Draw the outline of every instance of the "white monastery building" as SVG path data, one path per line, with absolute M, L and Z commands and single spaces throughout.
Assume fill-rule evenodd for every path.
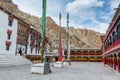
M 16 18 L 13 18 L 15 17 L 11 14 L 2 10 L 1 8 L 0 10 L 0 19 L 1 17 L 0 21 L 1 19 L 0 24 L 0 53 L 3 54 L 14 54 L 16 50 L 16 46 L 17 32 L 17 24 L 18 22 Z
M 11 13 L 0 7 L 0 19 L 1 17 L 0 21 L 1 19 L 0 24 L 0 35 L 1 33 L 0 38 L 0 54 L 11 54 L 18 55 L 33 54 L 40 54 L 41 44 L 41 33 L 36 30 L 35 30 L 34 26 L 25 22 L 19 18 L 15 16 Z M 45 37 L 45 43 L 47 47 L 48 44 L 48 39 L 49 38 Z

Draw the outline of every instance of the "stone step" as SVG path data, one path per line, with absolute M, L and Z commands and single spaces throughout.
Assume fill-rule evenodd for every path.
M 25 61 L 26 59 L 20 58 L 14 59 L 10 58 L 12 59 L 0 59 L 0 61 L 14 61 L 12 60 L 17 61 Z M 29 60 L 27 60 L 27 61 L 28 61 Z
M 24 65 L 32 65 L 30 64 L 21 64 L 17 63 L 19 64 L 0 64 L 0 68 L 1 67 L 13 66 Z
M 12 54 L 0 54 L 0 67 L 9 66 L 22 65 L 28 64 L 32 64 L 32 62 L 25 58 L 26 57 L 20 56 L 16 56 Z
M 0 64 L 5 63 L 28 63 L 28 61 L 0 61 Z

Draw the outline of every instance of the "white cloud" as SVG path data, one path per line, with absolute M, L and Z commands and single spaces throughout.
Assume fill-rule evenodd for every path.
M 48 0 L 47 3 L 47 15 L 50 16 L 48 15 L 55 17 L 53 16 L 57 16 L 58 17 L 60 12 L 62 12 L 63 6 L 64 6 L 61 1 L 57 0 Z
M 118 4 L 119 0 L 111 0 L 105 4 L 104 3 L 106 2 L 103 0 L 74 0 L 71 2 L 70 2 L 71 0 L 68 2 L 67 1 L 67 0 L 47 0 L 47 16 L 48 16 L 52 17 L 55 22 L 59 25 L 59 12 L 62 12 L 62 20 L 61 24 L 62 26 L 66 26 L 66 12 L 70 12 L 70 21 L 69 25 L 72 26 L 76 27 L 76 28 L 80 27 L 78 28 L 85 28 L 95 30 L 101 32 L 105 32 L 106 29 L 107 31 L 108 24 L 109 23 L 111 18 L 111 13 L 112 15 L 114 11 L 113 8 L 117 7 L 119 3 Z M 21 10 L 30 14 L 40 17 L 42 16 L 42 0 L 14 0 L 12 1 L 16 3 L 20 9 Z M 102 16 L 96 15 L 99 13 L 97 12 L 96 12 L 94 8 L 102 7 L 104 7 L 102 6 L 107 4 L 110 4 L 110 7 L 111 11 L 107 13 L 106 14 L 103 10 L 102 12 L 101 10 Z M 106 20 L 106 22 L 108 21 L 108 23 L 107 23 L 103 22 L 99 21 L 97 17 L 102 17 L 100 18 Z M 86 21 L 91 21 L 87 23 Z M 86 24 L 83 24 L 84 23 Z
M 102 22 L 97 20 L 95 18 L 91 21 L 93 21 L 92 24 L 88 24 L 89 27 L 87 28 L 90 29 L 103 33 L 105 33 L 109 25 L 109 23 Z
M 108 20 L 111 18 L 108 16 L 103 15 L 102 17 L 101 15 L 101 19 Z
M 42 8 L 41 1 L 37 0 L 32 1 L 34 0 L 23 0 L 25 1 L 21 0 L 13 0 L 14 3 L 18 5 L 19 9 L 23 11 L 32 15 L 34 15 L 40 17 L 42 13 L 41 6 Z M 28 1 L 29 1 L 29 2 L 28 3 Z
M 81 14 L 81 16 L 83 16 L 83 18 L 81 18 L 82 20 L 81 21 L 86 21 L 86 20 L 90 20 L 90 22 L 86 22 L 86 23 L 81 23 L 78 25 L 73 27 L 76 27 L 76 28 L 83 28 L 84 29 L 84 28 L 90 29 L 90 30 L 94 30 L 98 32 L 105 33 L 109 25 L 109 23 L 101 22 L 101 21 L 97 20 L 97 18 L 95 17 L 95 13 L 92 12 L 89 12 L 88 16 L 87 13 Z M 108 16 L 103 16 L 103 18 L 107 18 L 108 19 Z M 79 23 L 80 22 L 80 20 L 77 23 Z M 74 22 L 74 25 L 75 25 L 75 22 Z M 86 15 L 86 16 L 85 16 Z M 85 17 L 86 17 L 86 18 Z
M 97 11 L 93 10 L 92 9 L 92 8 L 103 7 L 103 6 L 105 2 L 104 2 L 100 0 L 76 0 L 72 2 L 69 2 L 66 7 L 66 11 L 69 12 L 74 15 L 77 15 L 77 18 L 79 18 L 77 22 L 75 22 L 80 24 L 75 27 L 78 28 L 85 28 L 97 31 L 103 33 L 105 33 L 109 25 L 110 24 L 108 24 L 110 20 L 109 21 L 111 13 L 106 13 L 106 15 L 104 11 L 102 11 L 103 15 L 101 16 L 97 16 L 97 13 L 98 15 Z M 101 19 L 108 20 L 108 23 L 103 22 L 98 20 L 98 18 L 96 17 L 101 17 Z M 91 22 L 86 22 L 89 21 Z
M 114 7 L 115 8 L 117 8 L 120 3 L 120 0 L 110 0 L 110 7 L 113 12 Z
M 105 33 L 109 25 L 108 23 L 101 22 L 97 21 L 99 22 L 95 22 L 95 24 L 89 24 L 83 25 L 85 24 L 80 24 L 79 27 L 74 27 L 77 28 L 81 28 L 86 29 L 84 28 L 88 29 L 93 30 L 98 32 Z
M 73 14 L 78 12 L 82 10 L 87 10 L 93 7 L 101 7 L 103 5 L 103 1 L 93 0 L 76 0 L 72 2 L 70 2 L 68 3 L 66 9 L 66 11 L 72 13 Z
M 100 22 L 98 22 L 97 25 L 96 25 L 93 27 L 88 28 L 102 33 L 105 33 L 109 25 L 108 23 Z
M 42 15 L 42 0 L 23 0 L 25 1 L 21 0 L 13 0 L 13 2 L 17 4 L 20 10 L 21 10 L 30 14 L 41 17 Z M 58 0 L 47 0 L 47 9 L 46 7 L 47 10 L 46 15 L 49 16 L 53 17 L 59 15 L 59 12 L 63 12 L 62 11 L 64 4 L 63 6 L 62 1 Z
M 13 0 L 13 2 L 17 4 L 20 10 L 21 10 L 32 15 L 34 15 L 40 17 L 42 16 L 42 0 L 23 0 L 25 1 L 21 0 Z M 47 9 L 46 16 L 49 16 L 53 18 L 55 22 L 57 22 L 58 24 L 59 20 L 58 22 L 59 13 L 64 11 L 63 10 L 64 8 L 62 7 L 66 6 L 62 3 L 64 2 L 60 0 L 47 0 Z M 63 25 L 65 25 L 65 22 L 63 21 L 65 21 L 63 17 L 62 20 Z
M 102 7 L 104 2 L 103 1 L 93 0 L 76 0 L 72 2 L 69 2 L 66 7 L 66 11 L 69 12 L 70 12 L 71 15 L 75 15 L 73 16 L 79 19 L 78 20 L 76 23 L 80 23 L 79 24 L 88 20 L 92 20 L 91 21 L 97 18 L 96 17 L 97 12 L 92 10 L 91 9 L 91 8 L 96 7 Z

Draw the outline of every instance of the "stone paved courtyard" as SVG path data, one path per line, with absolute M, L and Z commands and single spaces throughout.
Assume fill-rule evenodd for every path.
M 120 74 L 116 73 L 115 71 L 110 68 L 109 69 L 106 65 L 105 67 L 102 63 L 98 63 L 84 62 L 86 63 L 80 62 L 73 62 L 71 66 L 66 66 L 63 68 L 53 68 L 52 66 L 52 72 L 51 74 L 43 75 L 35 74 L 31 74 L 30 70 L 31 68 L 31 66 L 29 65 L 20 66 L 10 67 L 6 67 L 0 68 L 0 80 L 120 80 Z

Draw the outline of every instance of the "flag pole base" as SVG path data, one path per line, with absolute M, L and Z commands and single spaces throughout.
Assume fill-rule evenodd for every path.
M 63 68 L 63 62 L 59 61 L 55 62 L 54 63 L 54 67 L 61 68 Z
M 70 67 L 71 63 L 71 60 L 70 59 L 67 59 L 63 62 L 67 63 Z
M 46 62 L 45 63 L 33 64 L 31 67 L 31 73 L 35 74 L 39 74 L 43 75 L 51 73 L 50 64 L 51 63 Z

